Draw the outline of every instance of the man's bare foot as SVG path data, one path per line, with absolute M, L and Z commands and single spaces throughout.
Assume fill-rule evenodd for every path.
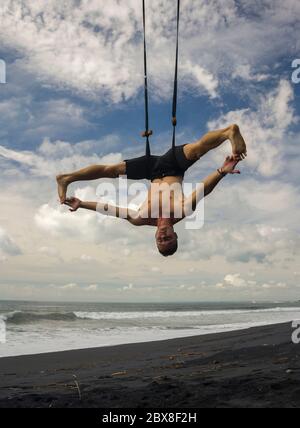
M 66 199 L 67 191 L 69 183 L 66 175 L 58 175 L 56 178 L 58 186 L 58 193 L 61 204 L 65 203 Z
M 239 155 L 243 161 L 247 155 L 247 147 L 243 137 L 240 132 L 238 125 L 232 125 L 230 130 L 229 137 L 230 140 L 232 144 L 233 151 L 233 155 Z

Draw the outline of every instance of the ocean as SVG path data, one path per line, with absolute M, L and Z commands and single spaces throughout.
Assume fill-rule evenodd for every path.
M 0 357 L 12 356 L 116 345 L 120 344 L 152 341 L 191 336 L 244 329 L 252 327 L 300 320 L 300 302 L 283 304 L 275 303 L 182 303 L 157 304 L 143 303 L 49 303 L 0 301 Z M 1 332 L 1 326 L 3 334 L 6 329 L 6 340 Z

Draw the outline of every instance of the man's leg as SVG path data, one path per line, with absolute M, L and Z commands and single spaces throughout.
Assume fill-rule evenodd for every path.
M 94 165 L 69 174 L 58 175 L 56 179 L 58 184 L 58 192 L 61 203 L 65 202 L 68 187 L 71 183 L 79 181 L 88 181 L 95 180 L 103 178 L 117 178 L 122 175 L 126 174 L 126 162 L 122 162 L 114 165 Z
M 198 141 L 198 142 L 186 145 L 184 148 L 184 152 L 188 160 L 194 161 L 198 160 L 207 153 L 211 150 L 217 148 L 227 140 L 231 140 L 234 155 L 240 155 L 243 160 L 247 154 L 247 149 L 246 144 L 243 138 L 237 125 L 232 125 L 226 128 L 216 131 L 209 132 Z

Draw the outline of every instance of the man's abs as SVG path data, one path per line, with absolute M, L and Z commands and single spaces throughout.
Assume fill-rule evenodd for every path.
M 162 179 L 158 179 L 151 183 L 151 185 L 147 199 L 140 209 L 140 216 L 148 220 L 149 224 L 156 225 L 158 218 L 166 218 L 183 219 L 183 211 L 184 197 L 182 187 L 182 177 L 165 177 Z

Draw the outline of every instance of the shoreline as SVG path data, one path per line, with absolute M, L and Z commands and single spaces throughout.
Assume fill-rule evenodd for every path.
M 221 407 L 300 407 L 300 380 L 298 375 L 300 370 L 299 345 L 294 345 L 291 340 L 291 324 L 277 324 L 243 330 L 159 341 L 120 345 L 115 346 L 12 357 L 0 358 L 0 408 L 11 407 L 39 407 L 136 408 L 196 408 Z M 74 379 L 78 382 L 82 399 L 80 400 Z
M 123 340 L 118 343 L 105 344 L 97 346 L 92 345 L 88 345 L 81 348 L 79 347 L 71 348 L 71 347 L 54 350 L 49 350 L 32 352 L 28 352 L 20 354 L 4 355 L 2 356 L 0 353 L 0 361 L 6 358 L 11 358 L 31 356 L 33 357 L 48 354 L 53 354 L 65 352 L 71 352 L 87 350 L 92 350 L 104 348 L 110 348 L 127 345 L 131 345 L 147 343 L 158 342 L 163 342 L 173 340 L 178 340 L 187 338 L 209 336 L 219 334 L 234 332 L 240 332 L 254 328 L 265 327 L 270 325 L 274 325 L 287 324 L 287 321 L 283 321 L 276 323 L 272 322 L 260 323 L 244 323 L 243 325 L 239 324 L 238 326 L 230 328 L 226 323 L 227 328 L 222 329 L 215 326 L 217 331 L 208 331 L 201 333 L 199 332 L 200 328 L 192 330 L 193 329 L 181 330 L 186 332 L 182 335 L 170 335 L 170 337 L 161 337 L 157 339 L 150 338 L 146 340 L 123 341 Z M 203 328 L 207 327 L 209 326 L 205 326 Z

